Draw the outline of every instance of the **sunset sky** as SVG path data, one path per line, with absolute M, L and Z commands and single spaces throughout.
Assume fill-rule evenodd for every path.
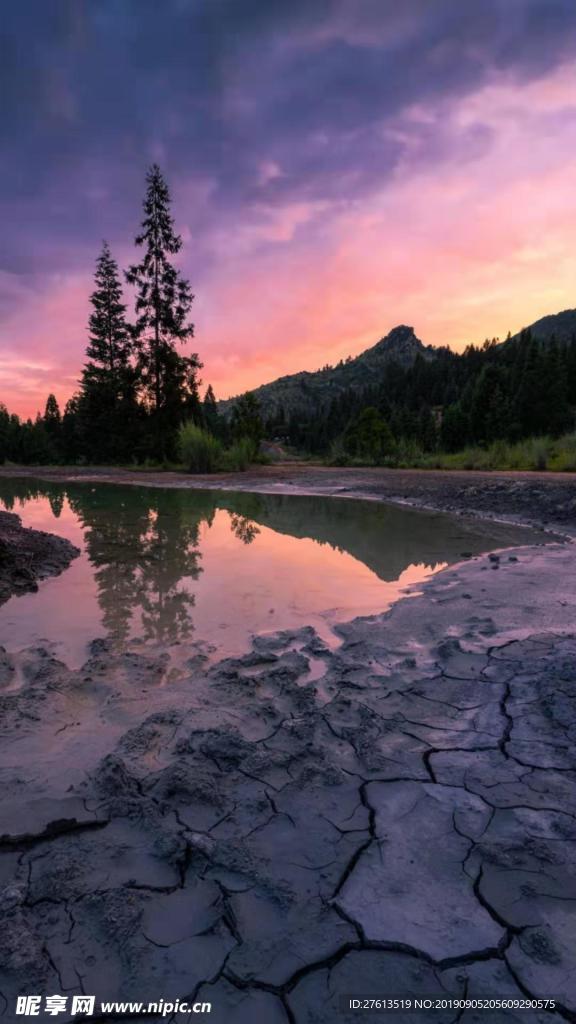
M 576 306 L 576 0 L 56 0 L 23 0 L 4 5 L 0 44 L 1 145 L 0 176 L 0 399 L 13 411 L 33 416 L 52 389 L 62 403 L 74 392 L 83 361 L 94 260 L 105 237 L 122 267 L 132 261 L 147 165 L 158 160 L 172 189 L 176 222 L 185 242 L 181 263 L 193 285 L 197 349 L 218 397 L 226 397 L 291 371 L 312 369 L 363 350 L 400 322 L 412 325 L 423 342 L 456 346 L 516 330 L 545 314 Z

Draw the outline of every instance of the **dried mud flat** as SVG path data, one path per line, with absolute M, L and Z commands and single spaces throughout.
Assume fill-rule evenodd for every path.
M 0 668 L 0 1011 L 11 1021 L 17 992 L 88 993 L 106 1000 L 202 999 L 212 1002 L 211 1020 L 241 1024 L 317 1024 L 358 1019 L 340 1009 L 341 995 L 554 998 L 557 1012 L 444 1011 L 429 1017 L 443 1022 L 576 1020 L 576 633 L 573 544 L 554 543 L 481 557 L 440 574 L 387 613 L 342 625 L 340 646 L 330 651 L 310 628 L 255 639 L 247 655 L 208 667 L 195 649 L 156 650 L 136 644 L 124 652 L 97 640 L 83 669 L 70 671 L 46 648 L 4 654 Z M 405 1012 L 393 1016 L 400 1022 L 422 1021 L 425 1014 Z

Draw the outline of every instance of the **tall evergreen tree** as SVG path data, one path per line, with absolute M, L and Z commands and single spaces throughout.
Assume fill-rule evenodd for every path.
M 219 417 L 216 399 L 212 385 L 208 385 L 202 405 L 203 422 L 206 428 L 212 433 L 218 435 Z
M 10 416 L 6 407 L 3 403 L 0 402 L 0 464 L 4 463 L 6 459 L 10 454 L 9 446 L 10 438 Z
M 130 267 L 126 275 L 127 281 L 136 288 L 136 314 L 135 337 L 138 348 L 145 402 L 153 418 L 156 455 L 163 458 L 173 448 L 176 429 L 183 418 L 198 409 L 198 387 L 197 372 L 201 365 L 196 353 L 184 357 L 177 352 L 176 342 L 185 343 L 194 336 L 194 326 L 189 320 L 193 297 L 190 286 L 170 260 L 182 247 L 181 237 L 176 234 L 170 209 L 171 199 L 167 185 L 158 166 L 154 164 L 148 172 L 141 233 L 135 238 L 135 244 L 145 250 L 141 262 Z
M 131 457 L 138 412 L 137 405 L 137 375 L 132 360 L 134 346 L 126 316 L 126 306 L 123 301 L 122 288 L 117 264 L 106 241 L 96 262 L 95 288 L 91 296 L 92 311 L 89 318 L 89 341 L 86 354 L 89 359 L 83 370 L 78 410 L 86 457 L 96 461 L 123 460 Z
M 108 243 L 104 242 L 96 264 L 95 281 L 95 289 L 90 299 L 93 308 L 89 318 L 90 341 L 87 350 L 88 361 L 84 373 L 84 381 L 91 380 L 114 387 L 120 393 L 125 382 L 123 372 L 129 364 L 133 349 L 129 328 L 126 319 L 126 306 L 123 301 L 122 288 L 117 264 L 112 255 Z
M 80 402 L 80 396 L 77 394 L 67 401 L 62 419 L 62 441 L 63 457 L 65 461 L 75 463 L 83 453 L 83 446 L 82 439 L 80 435 L 80 418 L 79 414 Z
M 259 402 L 253 392 L 246 392 L 238 398 L 232 410 L 231 424 L 233 432 L 236 438 L 247 438 L 258 445 L 263 435 L 263 426 Z
M 42 426 L 48 438 L 51 452 L 51 457 L 55 462 L 61 458 L 61 443 L 62 421 L 61 415 L 58 403 L 55 396 L 52 392 L 49 396 L 46 403 Z
M 55 396 L 52 392 L 48 397 L 46 403 L 44 417 L 44 423 L 46 428 L 49 433 L 57 433 L 61 425 L 61 416 L 59 406 Z

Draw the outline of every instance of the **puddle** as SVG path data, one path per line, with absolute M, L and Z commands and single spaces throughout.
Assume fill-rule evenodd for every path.
M 312 625 L 330 647 L 338 642 L 331 627 L 356 616 L 381 612 L 402 596 L 405 589 L 466 556 L 540 539 L 540 535 L 516 527 L 343 498 L 168 489 L 85 483 L 61 484 L 6 477 L 0 481 L 0 505 L 21 515 L 24 525 L 66 536 L 83 552 L 61 576 L 41 582 L 39 592 L 10 599 L 0 610 L 0 643 L 12 650 L 39 643 L 49 644 L 56 655 L 73 668 L 85 661 L 88 643 L 96 637 L 112 636 L 121 644 L 136 638 L 161 646 L 185 645 L 185 657 L 190 658 L 190 645 L 200 661 L 241 654 L 249 648 L 251 635 Z

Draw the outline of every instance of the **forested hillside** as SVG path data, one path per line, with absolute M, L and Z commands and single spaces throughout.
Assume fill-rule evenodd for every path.
M 409 328 L 402 327 L 348 365 L 357 371 L 346 387 L 340 368 L 311 376 L 315 385 L 308 388 L 308 405 L 294 407 L 283 379 L 258 391 L 264 412 L 270 408 L 266 421 L 267 435 L 282 437 L 298 448 L 324 454 L 337 444 L 354 456 L 384 453 L 400 441 L 416 443 L 424 452 L 439 449 L 451 452 L 469 445 L 485 445 L 497 440 L 517 441 L 527 437 L 547 435 L 554 437 L 574 428 L 576 407 L 576 311 L 568 311 L 543 320 L 504 342 L 486 341 L 481 347 L 469 346 L 461 353 L 423 346 Z M 385 354 L 390 340 L 410 330 L 411 359 L 384 358 L 377 368 L 366 359 L 379 349 Z M 274 396 L 275 408 L 267 400 L 270 393 Z M 557 323 L 559 339 L 553 330 Z
M 49 396 L 43 417 L 23 422 L 0 405 L 0 459 L 22 462 L 140 462 L 182 458 L 178 435 L 187 438 L 187 451 L 203 451 L 183 460 L 197 468 L 233 468 L 249 456 L 239 451 L 227 462 L 216 449 L 246 442 L 253 453 L 263 438 L 291 446 L 294 452 L 345 462 L 350 461 L 391 464 L 412 464 L 424 453 L 453 453 L 470 446 L 488 447 L 495 442 L 519 442 L 526 438 L 555 437 L 574 431 L 576 415 L 576 310 L 546 317 L 504 342 L 494 339 L 457 353 L 448 348 L 423 345 L 411 327 L 399 326 L 361 355 L 313 373 L 303 372 L 280 379 L 237 398 L 218 403 L 210 386 L 200 402 L 196 380 L 197 356 L 185 361 L 172 347 L 159 345 L 167 366 L 156 376 L 154 330 L 139 320 L 142 343 L 135 328 L 126 324 L 116 266 L 106 248 L 98 262 L 90 325 L 91 337 L 79 394 L 69 402 L 62 417 L 53 396 Z M 157 393 L 158 379 L 164 389 Z
M 403 368 L 412 367 L 418 358 L 428 361 L 435 358 L 438 350 L 431 346 L 425 346 L 416 336 L 412 327 L 401 325 L 395 328 L 375 345 L 354 358 L 350 357 L 334 365 L 327 365 L 314 373 L 305 371 L 286 376 L 257 388 L 253 391 L 265 419 L 274 419 L 280 412 L 285 416 L 307 417 L 315 414 L 321 409 L 326 411 L 333 402 L 350 391 L 361 392 L 375 380 L 382 380 L 388 366 L 394 364 Z M 227 417 L 238 399 L 233 398 L 218 403 L 219 412 Z

